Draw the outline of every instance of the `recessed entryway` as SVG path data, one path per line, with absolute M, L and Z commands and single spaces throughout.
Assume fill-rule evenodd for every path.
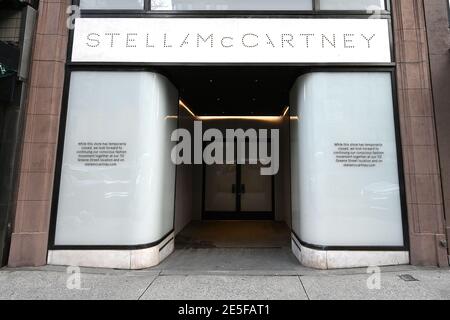
M 180 127 L 197 134 L 195 123 L 201 121 L 203 133 L 211 129 L 223 134 L 223 163 L 183 165 L 177 167 L 176 231 L 174 260 L 183 260 L 183 265 L 197 265 L 197 260 L 221 263 L 221 259 L 226 256 L 229 263 L 238 269 L 243 264 L 235 258 L 240 257 L 245 263 L 256 266 L 264 260 L 272 267 L 277 264 L 282 270 L 297 263 L 291 251 L 291 242 L 289 128 L 288 102 L 290 89 L 298 74 L 305 71 L 298 68 L 247 66 L 224 67 L 220 66 L 179 66 L 161 68 L 180 90 Z M 277 169 L 274 175 L 261 174 L 268 165 L 259 152 L 262 144 L 266 146 L 267 156 L 271 158 L 276 143 Z M 256 138 L 228 137 L 227 130 L 254 130 Z M 210 143 L 202 140 L 204 153 Z M 230 147 L 233 151 L 232 160 L 228 159 Z M 275 140 L 272 135 L 273 131 L 279 132 Z M 258 150 L 256 154 L 249 150 L 254 147 Z M 267 131 L 267 136 L 261 135 L 261 131 Z

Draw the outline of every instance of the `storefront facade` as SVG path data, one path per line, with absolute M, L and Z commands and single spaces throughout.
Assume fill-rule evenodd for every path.
M 156 265 L 173 252 L 175 237 L 191 220 L 212 219 L 271 219 L 285 222 L 291 231 L 293 254 L 306 266 L 322 269 L 403 264 L 448 265 L 447 240 L 427 47 L 423 1 L 290 1 L 265 2 L 139 1 L 97 1 L 81 0 L 81 16 L 68 20 L 74 27 L 67 29 L 67 2 L 41 1 L 33 64 L 32 84 L 35 90 L 29 101 L 16 216 L 9 262 L 11 266 L 52 264 L 131 269 L 140 269 Z M 252 168 L 244 163 L 205 164 L 205 159 L 196 159 L 196 148 L 203 150 L 207 129 L 215 130 L 215 137 L 232 129 L 255 130 L 257 143 L 267 142 L 272 152 L 270 162 L 259 154 Z M 175 163 L 171 154 L 180 137 L 173 134 L 178 128 L 193 136 L 192 162 Z M 278 155 L 272 178 L 262 178 L 254 171 L 274 162 L 274 152 Z M 247 75 L 253 80 L 253 86 L 244 87 Z M 237 83 L 216 86 L 223 79 Z M 29 219 L 34 223 L 30 229 L 23 227 Z M 221 106 L 222 101 L 233 101 L 234 105 Z M 262 137 L 264 129 L 272 135 Z M 42 114 L 35 108 L 41 103 Z

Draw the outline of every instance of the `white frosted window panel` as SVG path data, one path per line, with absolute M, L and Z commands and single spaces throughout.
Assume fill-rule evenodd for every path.
M 178 126 L 176 118 L 178 107 L 178 93 L 173 85 L 164 77 L 158 74 L 146 72 L 73 72 L 71 76 L 58 208 L 55 245 L 142 245 L 158 241 L 173 229 L 174 210 L 175 168 L 171 160 L 170 153 L 172 146 L 170 139 L 171 132 Z M 122 144 L 123 161 L 117 162 L 112 161 L 107 165 L 108 157 L 97 163 L 80 144 Z M 101 154 L 112 157 L 110 150 L 102 150 Z M 98 149 L 91 152 L 95 154 L 99 153 Z
M 385 0 L 320 0 L 319 6 L 320 10 L 359 10 L 364 11 L 366 10 L 371 12 L 378 9 L 381 10 L 386 10 L 385 4 Z
M 308 10 L 312 10 L 312 0 L 280 0 L 276 1 L 270 0 L 151 0 L 151 10 L 184 10 L 188 11 L 195 10 L 224 10 L 222 11 L 231 10 Z
M 80 0 L 80 8 L 87 10 L 144 10 L 144 0 Z
M 291 92 L 292 127 L 291 125 L 292 167 L 293 229 L 303 242 L 323 246 L 403 246 L 403 233 L 392 91 L 390 73 L 357 72 L 353 73 L 312 73 L 299 77 Z M 349 148 L 349 154 L 337 148 L 345 148 L 346 144 L 354 146 Z M 370 149 L 358 150 L 361 144 Z M 375 144 L 378 151 L 373 150 Z

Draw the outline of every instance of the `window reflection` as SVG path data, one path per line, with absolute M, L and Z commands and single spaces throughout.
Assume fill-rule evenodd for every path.
M 346 1 L 338 0 L 319 0 L 318 3 L 319 10 L 353 10 L 370 11 L 370 12 L 378 10 L 385 10 L 386 8 L 385 4 L 385 0 L 344 0 Z
M 312 10 L 313 6 L 311 0 L 279 0 L 275 1 L 271 0 L 151 0 L 151 10 L 167 10 L 182 11 L 203 10 L 208 11 L 223 10 L 221 11 L 234 10 L 238 11 L 241 10 Z
M 80 0 L 80 8 L 87 10 L 144 10 L 144 0 Z
M 235 10 L 297 10 L 313 10 L 313 3 L 315 2 L 316 10 L 350 10 L 367 11 L 386 10 L 385 0 L 315 0 L 280 0 L 276 1 L 270 0 L 151 0 L 151 10 L 158 10 L 190 11 L 197 10 L 213 11 L 218 10 L 224 11 Z

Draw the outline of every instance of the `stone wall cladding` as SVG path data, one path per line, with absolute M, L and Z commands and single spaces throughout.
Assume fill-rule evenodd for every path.
M 450 238 L 450 125 L 450 39 L 450 21 L 447 0 L 427 0 L 425 3 L 425 14 L 427 26 L 427 34 L 429 46 L 429 54 L 433 92 L 433 96 L 436 120 L 437 136 L 438 140 L 440 163 L 446 218 L 447 240 Z
M 66 10 L 71 1 L 63 0 L 40 0 L 39 11 L 32 60 L 30 89 L 26 113 L 24 142 L 23 144 L 16 212 L 9 259 L 9 266 L 38 266 L 46 264 L 52 195 L 61 106 L 62 102 L 68 33 L 66 26 Z
M 405 177 L 411 253 L 411 263 L 415 265 L 431 265 L 448 266 L 447 249 L 440 243 L 446 239 L 441 181 L 437 143 L 430 74 L 427 38 L 424 10 L 424 0 L 392 0 L 393 11 L 395 46 L 397 65 L 397 74 L 398 94 L 401 134 L 404 162 Z

